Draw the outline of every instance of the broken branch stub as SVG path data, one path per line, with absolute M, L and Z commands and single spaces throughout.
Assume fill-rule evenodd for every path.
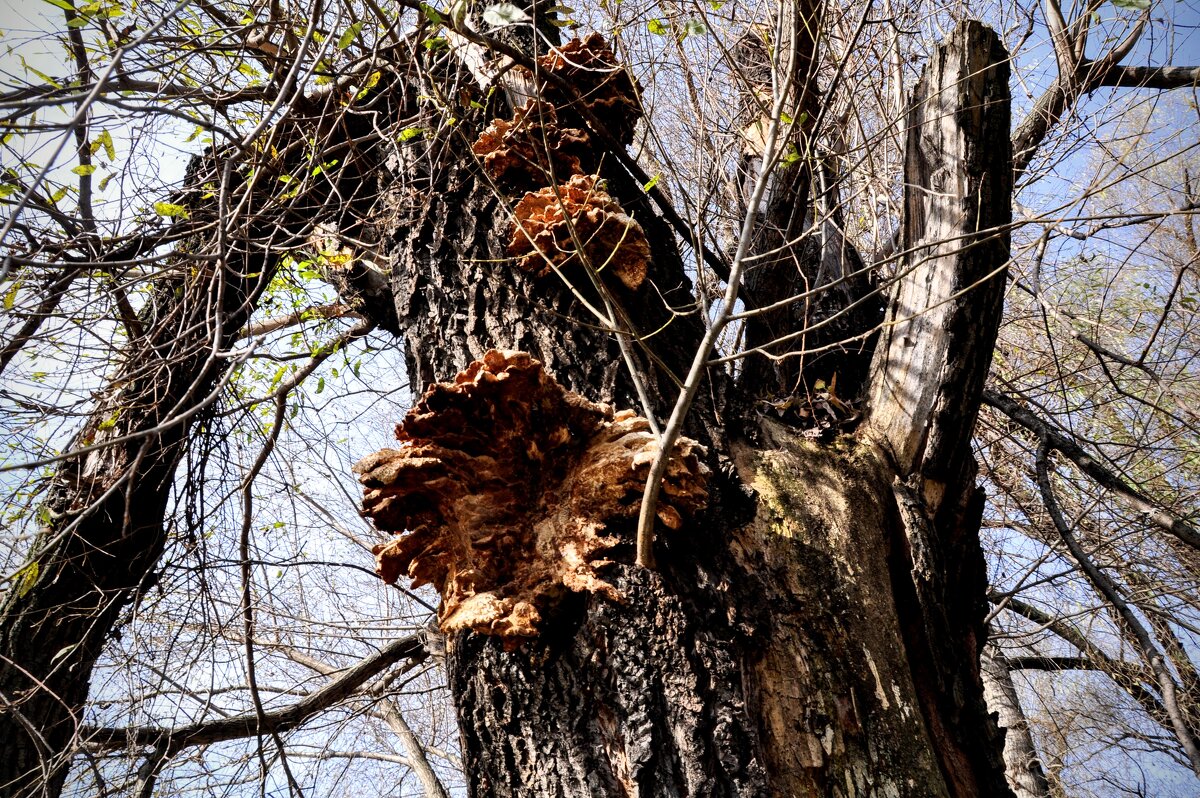
M 517 259 L 518 267 L 542 277 L 555 268 L 561 269 L 579 263 L 576 240 L 583 245 L 587 263 L 600 274 L 614 274 L 628 290 L 637 289 L 645 279 L 650 258 L 650 248 L 643 229 L 638 222 L 626 214 L 618 202 L 597 186 L 598 178 L 590 175 L 575 175 L 563 184 L 527 193 L 514 208 L 515 223 L 512 227 L 507 253 Z
M 371 454 L 353 467 L 364 487 L 363 512 L 381 530 L 397 533 L 397 537 L 373 548 L 379 574 L 388 584 L 405 574 L 418 586 L 431 583 L 442 595 L 439 624 L 444 632 L 466 629 L 514 640 L 533 637 L 557 600 L 567 592 L 599 594 L 616 601 L 621 598 L 599 572 L 624 537 L 611 522 L 634 518 L 658 444 L 645 419 L 566 391 L 543 370 L 540 362 L 524 353 L 491 350 L 450 383 L 434 383 L 396 430 L 401 447 Z M 702 446 L 685 437 L 676 444 L 662 488 L 658 518 L 670 529 L 680 529 L 684 518 L 705 506 L 708 471 L 701 461 Z

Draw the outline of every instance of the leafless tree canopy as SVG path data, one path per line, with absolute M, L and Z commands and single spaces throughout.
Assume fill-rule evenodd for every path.
M 0 514 L 0 752 L 0 795 L 456 795 L 467 790 L 433 589 L 383 585 L 370 552 L 389 537 L 362 518 L 352 463 L 393 443 L 391 431 L 431 384 L 467 367 L 495 325 L 541 352 L 550 373 L 646 419 L 639 432 L 656 441 L 628 513 L 628 562 L 654 568 L 654 521 L 676 511 L 657 495 L 674 443 L 733 435 L 717 419 L 765 419 L 830 447 L 865 424 L 888 428 L 871 409 L 872 356 L 909 319 L 888 299 L 935 252 L 1003 252 L 1003 313 L 974 433 L 989 587 L 983 682 L 1008 734 L 1007 779 L 1018 796 L 1195 795 L 1200 787 L 1200 502 L 1200 12 L 1190 0 L 778 3 L 743 0 L 568 5 L 360 0 L 31 1 L 4 6 L 0 96 Z M 906 143 L 922 112 L 912 99 L 940 44 L 968 18 L 989 24 L 1009 54 L 1012 169 L 993 190 L 1012 200 L 1013 216 L 970 242 L 908 240 Z M 510 289 L 512 307 L 539 298 L 528 319 L 475 319 L 427 267 L 450 240 L 474 242 L 466 294 Z M 954 294 L 987 290 L 992 271 Z M 735 469 L 723 454 L 714 479 Z M 442 328 L 446 347 L 425 345 Z

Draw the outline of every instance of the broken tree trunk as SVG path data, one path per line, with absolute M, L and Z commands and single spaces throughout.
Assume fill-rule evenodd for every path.
M 819 445 L 783 423 L 746 421 L 744 436 L 703 441 L 729 454 L 738 478 L 713 467 L 707 506 L 657 535 L 656 571 L 632 566 L 634 529 L 619 500 L 593 517 L 604 546 L 537 545 L 538 556 L 574 556 L 605 589 L 568 581 L 531 585 L 522 575 L 520 596 L 536 595 L 536 622 L 493 576 L 471 613 L 458 611 L 483 579 L 417 569 L 424 580 L 457 586 L 448 649 L 449 678 L 462 733 L 464 766 L 473 796 L 561 795 L 722 796 L 814 795 L 1007 796 L 998 731 L 984 704 L 979 672 L 985 582 L 978 533 L 982 499 L 975 486 L 969 443 L 996 332 L 1007 251 L 1009 189 L 1007 57 L 994 32 L 969 22 L 938 50 L 914 101 L 907 186 L 909 257 L 900 277 L 874 369 L 869 418 L 856 437 Z M 635 408 L 610 339 L 585 320 L 579 295 L 512 269 L 495 241 L 507 228 L 497 202 L 460 166 L 430 178 L 433 199 L 395 239 L 397 304 L 417 390 L 430 389 L 422 414 L 455 407 L 432 382 L 448 380 L 490 348 L 525 349 L 570 391 Z M 405 555 L 451 548 L 485 574 L 512 574 L 513 563 L 488 560 L 521 551 L 490 532 L 472 544 L 473 523 L 457 523 L 453 546 L 424 499 L 384 528 L 417 527 L 392 546 Z M 478 508 L 477 470 L 463 464 L 489 449 L 469 434 L 423 450 L 457 480 L 455 508 Z M 530 489 L 523 528 L 554 529 L 560 498 L 576 489 Z M 531 407 L 488 400 L 487 422 L 503 437 Z M 687 285 L 677 260 L 656 253 L 648 274 L 659 285 Z M 369 491 L 385 490 L 403 469 L 388 470 L 386 459 L 363 464 Z M 667 370 L 688 355 L 682 324 L 658 357 Z M 589 431 L 571 462 L 607 462 L 585 442 L 602 439 Z M 477 364 L 459 383 L 487 382 Z M 642 209 L 633 213 L 643 227 L 658 223 Z M 546 445 L 530 443 L 528 456 L 544 457 Z M 489 469 L 521 459 L 488 457 Z M 505 472 L 515 482 L 542 470 Z M 619 179 L 608 188 L 621 200 Z
M 1022 708 L 1007 660 L 1001 650 L 990 642 L 985 646 L 981 656 L 981 671 L 987 704 L 992 711 L 996 712 L 998 725 L 1005 731 L 1004 755 L 1007 778 L 1016 798 L 1050 798 L 1051 794 L 1049 783 L 1033 741 L 1029 725 Z

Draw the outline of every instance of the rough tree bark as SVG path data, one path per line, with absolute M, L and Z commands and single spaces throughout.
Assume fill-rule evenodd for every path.
M 632 525 L 611 524 L 607 532 L 621 537 L 602 574 L 621 598 L 567 593 L 535 638 L 514 646 L 477 632 L 455 632 L 448 648 L 449 677 L 462 732 L 464 763 L 472 796 L 1008 795 L 1000 752 L 1001 737 L 984 704 L 979 668 L 986 579 L 978 537 L 982 503 L 968 446 L 999 322 L 1010 219 L 1011 171 L 1007 56 L 993 31 L 967 22 L 937 51 L 913 103 L 906 184 L 906 259 L 872 369 L 869 415 L 857 434 L 822 445 L 784 424 L 751 416 L 723 417 L 715 404 L 697 434 L 714 449 L 710 507 L 679 530 L 659 532 L 655 571 L 632 566 Z M 417 390 L 448 379 L 491 347 L 530 351 L 565 386 L 587 397 L 637 408 L 609 338 L 590 324 L 560 280 L 532 278 L 498 262 L 508 220 L 477 176 L 460 164 L 429 175 L 430 199 L 406 218 L 393 239 L 397 306 Z M 684 364 L 699 331 L 679 324 L 668 339 L 651 341 L 664 372 Z M 689 287 L 677 258 L 656 249 L 649 277 L 657 286 Z M 613 176 L 608 189 L 621 200 L 632 197 Z M 656 223 L 644 206 L 633 212 L 644 227 Z M 735 391 L 713 376 L 713 396 Z M 624 297 L 635 320 L 639 297 Z

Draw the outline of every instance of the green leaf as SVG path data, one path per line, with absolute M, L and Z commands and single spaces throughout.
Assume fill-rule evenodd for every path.
M 98 426 L 98 430 L 105 431 L 114 428 L 120 416 L 120 410 L 119 408 L 113 412 L 112 415 L 103 421 Z
M 6 198 L 12 195 L 16 192 L 16 187 L 10 184 L 0 183 L 0 199 Z
M 62 85 L 50 76 L 31 66 L 27 63 L 23 56 L 19 56 L 19 60 L 22 66 L 27 72 L 31 72 L 44 81 L 56 89 L 61 89 Z
M 315 167 L 311 170 L 311 176 L 315 177 L 320 175 L 331 169 L 338 164 L 339 160 L 337 159 L 333 159 L 323 163 Z
M 16 589 L 19 597 L 25 597 L 33 588 L 37 584 L 40 569 L 38 561 L 33 561 L 22 568 L 15 576 Z
M 94 141 L 92 145 L 92 152 L 95 153 L 98 147 L 102 146 L 105 152 L 105 156 L 110 162 L 115 160 L 116 156 L 115 148 L 111 133 L 107 130 L 103 130 Z
M 5 310 L 10 310 L 14 307 L 20 285 L 20 282 L 14 282 L 12 286 L 5 294 L 3 300 L 3 306 Z
M 495 27 L 500 27 L 519 23 L 531 19 L 527 13 L 513 4 L 505 2 L 492 5 L 485 9 L 482 16 L 484 22 Z
M 157 215 L 172 218 L 188 218 L 188 212 L 184 206 L 172 203 L 164 202 L 155 202 L 153 208 Z
M 97 167 L 93 164 L 80 164 L 72 169 L 71 172 L 80 176 L 90 176 L 96 171 Z
M 51 204 L 55 205 L 65 197 L 69 191 L 69 187 L 65 186 L 62 186 L 51 195 L 49 199 Z
M 371 90 L 378 84 L 381 78 L 381 72 L 375 70 L 368 78 L 364 84 L 355 95 L 356 99 L 360 100 L 367 96 Z
M 66 0 L 44 0 L 44 2 L 64 10 L 73 12 L 77 10 L 74 5 Z
M 648 193 L 657 185 L 661 178 L 661 174 L 656 174 L 649 180 L 643 185 L 643 190 Z
M 416 127 L 409 127 L 404 129 L 400 133 L 399 138 L 401 142 L 406 142 L 421 136 L 424 132 L 422 128 Z
M 358 36 L 362 29 L 364 23 L 360 21 L 353 24 L 342 34 L 338 41 L 336 46 L 338 50 L 344 50 L 352 44 Z
M 1141 10 L 1149 9 L 1151 5 L 1151 0 L 1110 0 L 1113 5 L 1119 8 Z
M 659 35 L 664 35 L 668 32 L 669 28 L 663 20 L 655 18 L 650 20 L 647 24 L 648 31 L 652 34 Z
M 444 24 L 444 20 L 440 13 L 426 3 L 421 3 L 420 6 L 421 11 L 429 22 L 436 25 L 440 25 Z
M 708 33 L 707 26 L 699 19 L 690 19 L 684 24 L 681 40 L 690 35 L 703 36 Z
M 322 393 L 324 391 L 326 382 L 323 376 L 318 379 L 317 387 L 315 393 L 318 394 Z
M 780 160 L 781 165 L 785 167 L 790 167 L 802 159 L 797 149 L 795 144 L 789 144 L 788 151 Z

